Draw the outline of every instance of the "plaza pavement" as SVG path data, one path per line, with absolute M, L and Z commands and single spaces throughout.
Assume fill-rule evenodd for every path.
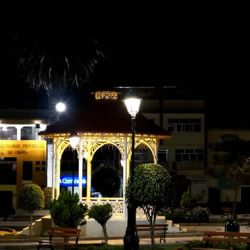
M 17 250 L 35 250 L 38 243 L 39 238 L 32 238 L 24 240 L 25 239 L 17 241 L 9 238 L 4 240 L 0 238 L 0 250 L 14 249 Z M 159 237 L 155 238 L 155 243 L 158 244 L 164 245 L 165 244 L 178 244 L 178 243 L 182 244 L 191 241 L 197 240 L 201 240 L 203 236 L 182 236 L 168 235 L 166 239 L 166 243 L 162 242 L 160 244 Z M 103 239 L 99 238 L 100 239 L 88 239 L 80 238 L 79 243 L 79 245 L 88 245 L 92 244 L 94 245 L 98 245 L 102 243 Z M 123 238 L 118 238 L 114 239 L 114 238 L 108 240 L 108 244 L 111 245 L 123 245 Z M 151 243 L 151 239 L 149 238 L 140 238 L 140 240 L 139 244 L 142 245 L 150 245 Z
M 205 225 L 194 224 L 196 225 L 183 225 L 182 227 L 186 228 L 187 232 L 179 233 L 173 233 L 167 234 L 166 239 L 166 244 L 178 244 L 178 243 L 182 244 L 191 241 L 202 240 L 202 236 L 204 231 L 212 230 L 213 231 L 224 231 L 224 224 L 215 224 L 213 225 L 209 223 Z M 48 239 L 48 237 L 37 237 L 30 237 L 22 238 L 21 236 L 19 240 L 14 237 L 0 237 L 0 250 L 13 249 L 20 250 L 24 249 L 28 250 L 32 250 L 36 249 L 37 242 L 41 239 Z M 81 237 L 79 241 L 79 245 L 86 244 L 100 244 L 103 239 L 99 238 L 94 239 L 92 238 L 87 238 Z M 109 238 L 108 244 L 113 245 L 123 245 L 123 238 Z M 146 237 L 140 237 L 140 245 L 147 244 L 151 244 L 151 239 Z M 250 232 L 250 225 L 241 225 L 240 230 L 242 232 Z M 156 237 L 155 240 L 156 244 L 160 244 L 159 237 Z M 250 221 L 250 216 L 244 215 L 244 218 Z M 162 242 L 161 244 L 165 244 Z

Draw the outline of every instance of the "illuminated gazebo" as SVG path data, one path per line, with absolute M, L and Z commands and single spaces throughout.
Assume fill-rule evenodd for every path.
M 95 100 L 80 110 L 81 111 L 71 112 L 63 117 L 57 122 L 47 126 L 46 130 L 40 133 L 43 138 L 47 140 L 47 185 L 57 192 L 52 192 L 54 196 L 58 196 L 60 191 L 61 158 L 64 151 L 69 145 L 69 138 L 72 133 L 77 133 L 80 139 L 76 148 L 78 160 L 78 176 L 79 180 L 78 189 L 79 195 L 83 203 L 87 203 L 89 207 L 96 203 L 109 203 L 113 206 L 114 215 L 122 218 L 126 218 L 125 193 L 125 189 L 129 174 L 129 170 L 131 155 L 131 120 L 123 102 L 116 100 Z M 100 198 L 91 196 L 92 161 L 96 152 L 102 147 L 109 144 L 117 148 L 121 156 L 123 180 L 122 187 L 122 197 L 106 197 Z M 157 164 L 157 156 L 159 141 L 170 138 L 169 134 L 164 130 L 155 124 L 153 120 L 149 120 L 139 113 L 136 118 L 135 149 L 141 145 L 147 148 L 152 155 L 153 162 Z M 86 159 L 86 196 L 83 197 L 82 187 L 83 181 L 83 160 Z

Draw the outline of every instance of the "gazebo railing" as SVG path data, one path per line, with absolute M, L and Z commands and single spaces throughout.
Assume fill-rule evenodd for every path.
M 82 203 L 88 205 L 88 208 L 91 208 L 93 205 L 100 204 L 98 205 L 103 204 L 109 203 L 112 207 L 113 211 L 113 216 L 111 217 L 118 218 L 123 218 L 125 215 L 125 202 L 123 198 L 121 197 L 103 198 L 91 197 L 89 201 L 87 198 L 83 197 L 82 199 Z

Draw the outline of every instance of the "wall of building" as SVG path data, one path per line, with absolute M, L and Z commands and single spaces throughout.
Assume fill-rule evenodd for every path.
M 202 203 L 207 202 L 208 197 L 207 184 L 207 177 L 205 177 L 206 147 L 206 130 L 205 125 L 204 100 L 143 100 L 143 113 L 148 119 L 153 119 L 155 123 L 171 133 L 171 139 L 160 143 L 158 158 L 159 162 L 167 167 L 175 177 L 177 185 L 176 190 L 180 188 L 177 200 L 189 185 L 190 186 L 192 195 L 198 199 Z M 164 158 L 166 162 L 164 164 Z

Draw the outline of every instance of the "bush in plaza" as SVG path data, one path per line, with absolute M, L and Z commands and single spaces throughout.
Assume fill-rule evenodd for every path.
M 38 209 L 42 209 L 44 206 L 44 195 L 43 191 L 40 186 L 39 186 L 35 184 L 26 184 L 22 189 L 20 194 L 18 202 L 18 206 L 22 209 L 28 210 L 30 214 L 30 235 L 32 234 L 31 227 L 33 220 L 33 214 L 34 210 Z
M 203 208 L 199 206 L 192 208 L 170 208 L 166 209 L 165 214 L 166 219 L 172 220 L 177 223 L 186 222 L 195 222 L 199 223 L 204 222 L 208 222 L 209 220 L 209 214 L 207 208 Z
M 51 216 L 55 224 L 62 227 L 68 227 L 77 228 L 78 225 L 82 225 L 86 223 L 85 218 L 86 215 L 88 210 L 87 205 L 82 205 L 84 204 L 80 203 L 79 195 L 76 193 L 73 194 L 68 190 L 63 189 L 60 193 L 58 199 L 53 199 L 53 201 L 51 202 L 49 207 Z
M 136 167 L 135 166 L 133 180 L 132 182 L 130 177 L 126 192 L 126 198 L 129 203 L 133 204 L 137 207 L 142 208 L 146 216 L 151 228 L 151 237 L 152 249 L 154 248 L 155 242 L 154 235 L 154 231 L 156 216 L 160 211 L 162 209 L 168 204 L 170 196 L 171 177 L 167 169 L 161 165 L 152 163 L 148 163 L 144 164 L 141 164 Z
M 94 219 L 102 226 L 102 230 L 105 238 L 105 244 L 108 244 L 108 238 L 106 226 L 107 221 L 112 217 L 112 207 L 111 205 L 107 203 L 108 204 L 99 204 L 93 205 L 90 209 L 88 213 L 89 217 Z

